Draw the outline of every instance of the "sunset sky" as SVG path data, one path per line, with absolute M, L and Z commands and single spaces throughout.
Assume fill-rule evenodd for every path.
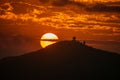
M 110 41 L 114 41 L 119 42 L 120 40 L 120 0 L 0 0 L 0 47 L 1 51 L 5 52 L 7 50 L 8 52 L 10 48 L 11 53 L 14 52 L 20 52 L 16 50 L 20 50 L 23 52 L 31 50 L 39 49 L 40 46 L 39 41 L 41 36 L 45 33 L 51 32 L 56 34 L 60 39 L 61 40 L 69 40 L 74 36 L 75 36 L 80 40 L 95 40 Z M 0 56 L 4 55 L 3 52 Z

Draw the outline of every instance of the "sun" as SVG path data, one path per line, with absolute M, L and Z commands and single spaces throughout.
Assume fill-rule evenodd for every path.
M 57 42 L 59 38 L 57 37 L 58 36 L 53 33 L 47 33 L 43 35 L 40 40 L 40 44 L 42 48 L 44 48 L 49 45 L 53 44 Z

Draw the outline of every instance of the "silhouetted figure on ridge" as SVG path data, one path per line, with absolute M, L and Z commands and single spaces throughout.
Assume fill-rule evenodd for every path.
M 83 45 L 87 44 L 85 43 L 87 42 L 83 41 Z
M 76 41 L 76 37 L 74 36 L 72 40 L 73 41 L 77 42 Z
M 80 44 L 78 43 L 82 44 L 82 43 L 75 39 L 77 38 L 74 36 L 73 35 L 72 41 L 75 43 Z
M 81 45 L 85 45 L 87 43 L 84 41 L 81 42 L 77 41 L 75 36 L 73 36 L 72 41 L 78 43 L 79 44 L 80 43 Z
M 76 39 L 75 35 L 72 39 L 72 42 L 79 44 L 80 42 L 77 40 Z

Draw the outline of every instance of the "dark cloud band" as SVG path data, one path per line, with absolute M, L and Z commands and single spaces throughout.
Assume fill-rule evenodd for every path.
M 120 6 L 116 5 L 117 6 L 108 6 L 104 4 L 96 4 L 91 7 L 86 8 L 87 11 L 102 12 L 120 12 Z

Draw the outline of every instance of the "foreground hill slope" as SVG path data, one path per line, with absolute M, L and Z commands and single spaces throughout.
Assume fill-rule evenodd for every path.
M 5 58 L 5 59 L 0 60 L 0 71 L 1 75 L 0 76 L 5 79 L 9 77 L 9 79 L 16 79 L 16 80 L 20 79 L 25 80 L 23 79 L 38 80 L 49 80 L 53 79 L 58 80 L 58 79 L 63 80 L 69 79 L 70 80 L 74 80 L 78 79 L 87 80 L 93 79 L 98 80 L 104 80 L 112 78 L 115 80 L 119 78 L 120 66 L 120 55 L 113 53 L 96 49 L 87 46 L 80 43 L 76 41 L 63 41 L 56 43 L 38 51 L 34 52 L 24 55 L 16 57 Z

